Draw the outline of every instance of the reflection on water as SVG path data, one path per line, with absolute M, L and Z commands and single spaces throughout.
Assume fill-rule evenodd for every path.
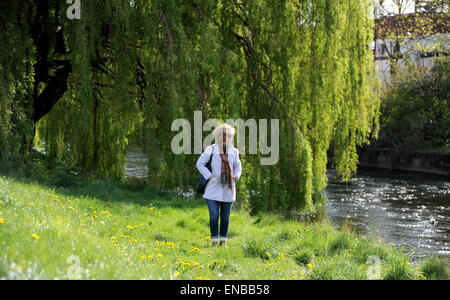
M 408 250 L 414 249 L 413 257 L 421 257 L 432 254 L 450 256 L 450 180 L 434 175 L 406 172 L 395 172 L 371 169 L 373 170 L 360 170 L 357 175 L 346 184 L 339 181 L 335 172 L 329 171 L 327 193 L 328 198 L 327 209 L 328 215 L 336 224 L 341 224 L 345 219 L 349 219 L 351 224 L 365 232 L 375 232 L 385 240 L 399 246 L 403 246 Z
M 450 179 L 434 175 L 406 172 L 394 172 L 379 170 L 361 169 L 358 174 L 347 183 L 341 183 L 333 170 L 328 173 L 328 180 L 327 194 L 328 198 L 327 207 L 328 216 L 339 226 L 346 219 L 350 220 L 351 224 L 367 234 L 375 232 L 385 240 L 399 246 L 403 246 L 408 250 L 414 249 L 413 257 L 421 257 L 432 254 L 450 256 Z M 126 177 L 146 178 L 148 172 L 146 155 L 140 151 L 129 151 L 126 167 Z
M 148 160 L 146 154 L 141 151 L 129 151 L 127 154 L 126 173 L 126 177 L 129 178 L 133 177 L 138 178 L 146 178 L 148 175 L 148 168 L 147 164 Z

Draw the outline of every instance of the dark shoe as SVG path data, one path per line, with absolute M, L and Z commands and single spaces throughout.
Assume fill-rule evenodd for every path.
M 219 243 L 220 246 L 225 245 L 226 245 L 226 241 L 220 241 L 220 245 Z
M 212 242 L 212 247 L 216 247 L 218 244 L 218 242 Z

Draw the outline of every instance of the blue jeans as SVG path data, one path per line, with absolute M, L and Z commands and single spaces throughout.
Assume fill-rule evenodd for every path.
M 210 225 L 211 239 L 214 243 L 219 241 L 219 215 L 220 217 L 220 241 L 226 241 L 228 236 L 229 219 L 232 205 L 232 202 L 224 202 L 206 199 L 209 211 L 210 217 Z

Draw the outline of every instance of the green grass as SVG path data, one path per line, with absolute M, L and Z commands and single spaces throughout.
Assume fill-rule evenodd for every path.
M 173 193 L 160 191 L 147 186 L 113 182 L 91 175 L 75 175 L 58 168 L 49 169 L 41 164 L 33 163 L 15 171 L 10 168 L 0 168 L 0 278 L 23 279 L 71 279 L 79 273 L 81 279 L 367 279 L 368 270 L 374 266 L 368 258 L 375 255 L 380 258 L 380 277 L 387 279 L 408 279 L 419 278 L 420 271 L 410 265 L 408 255 L 375 239 L 337 230 L 327 221 L 309 223 L 281 219 L 278 215 L 264 214 L 257 217 L 250 216 L 246 211 L 233 209 L 231 214 L 228 246 L 211 248 L 209 236 L 209 217 L 207 207 L 202 198 L 182 198 Z
M 420 273 L 422 278 L 426 278 L 434 280 L 446 280 L 450 279 L 450 276 L 448 266 L 448 260 L 442 257 L 432 256 L 424 260 L 420 269 L 419 267 Z

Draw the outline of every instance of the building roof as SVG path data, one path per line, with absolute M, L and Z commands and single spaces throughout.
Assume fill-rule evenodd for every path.
M 375 20 L 375 39 L 381 39 L 406 36 L 427 36 L 442 33 L 450 33 L 450 15 L 447 13 L 434 13 L 416 12 L 418 13 L 402 14 L 382 17 Z

